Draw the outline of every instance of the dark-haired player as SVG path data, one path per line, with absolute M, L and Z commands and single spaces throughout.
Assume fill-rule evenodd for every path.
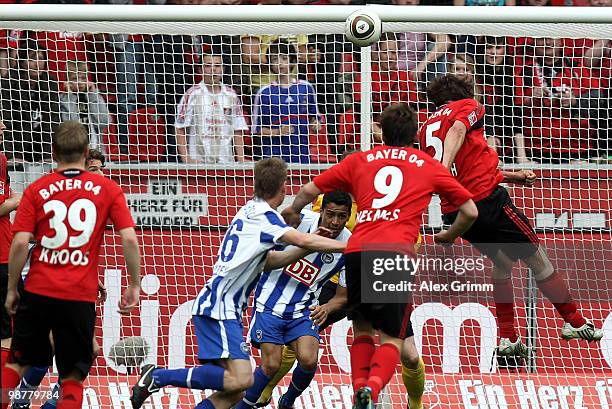
M 293 224 L 299 223 L 299 212 L 320 193 L 338 189 L 351 193 L 358 205 L 357 224 L 345 250 L 348 304 L 353 310 L 354 341 L 351 347 L 351 367 L 356 409 L 371 408 L 382 390 L 394 374 L 402 350 L 402 361 L 408 368 L 418 368 L 419 356 L 407 352 L 416 350 L 410 320 L 411 304 L 408 295 L 405 303 L 361 303 L 361 274 L 372 275 L 377 258 L 386 261 L 413 255 L 420 229 L 423 213 L 435 191 L 460 208 L 460 216 L 449 230 L 435 236 L 438 241 L 451 241 L 467 230 L 478 214 L 470 195 L 443 166 L 412 146 L 417 129 L 417 120 L 414 111 L 405 104 L 396 104 L 385 108 L 380 121 L 385 145 L 363 152 L 355 153 L 324 172 L 302 188 L 291 206 L 284 211 L 285 218 Z M 381 345 L 376 349 L 373 338 L 374 330 L 379 331 Z
M 140 287 L 140 261 L 138 243 L 131 216 L 123 193 L 117 184 L 104 177 L 85 171 L 85 162 L 88 151 L 88 138 L 86 129 L 79 122 L 67 121 L 58 126 L 54 132 L 52 146 L 54 157 L 58 164 L 56 171 L 40 178 L 25 189 L 13 226 L 14 237 L 10 251 L 8 292 L 5 305 L 10 315 L 15 316 L 14 334 L 7 363 L 2 370 L 2 409 L 9 404 L 9 394 L 18 384 L 24 373 L 32 366 L 50 366 L 52 357 L 52 348 L 48 332 L 53 333 L 56 360 L 61 386 L 57 407 L 61 409 L 81 409 L 83 393 L 83 381 L 87 376 L 93 360 L 93 337 L 96 314 L 95 303 L 98 293 L 97 271 L 99 254 L 107 219 L 111 219 L 121 237 L 130 283 L 119 304 L 119 312 L 127 315 L 138 303 Z M 28 244 L 33 238 L 38 243 L 32 253 L 30 268 L 22 297 L 17 291 L 17 285 L 28 254 Z
M 295 399 L 303 392 L 313 379 L 317 369 L 319 348 L 319 324 L 323 324 L 329 312 L 341 310 L 345 302 L 337 297 L 330 306 L 320 307 L 317 300 L 323 287 L 327 281 L 336 275 L 340 275 L 340 287 L 344 287 L 344 268 L 345 262 L 343 254 L 328 254 L 313 252 L 286 267 L 264 272 L 255 290 L 255 306 L 249 330 L 249 337 L 253 345 L 261 350 L 261 365 L 255 370 L 253 386 L 246 391 L 245 396 L 235 409 L 247 409 L 255 407 L 262 392 L 278 371 L 282 362 L 283 345 L 290 346 L 296 354 L 298 364 L 293 373 L 291 383 L 277 405 L 278 409 L 288 409 L 293 407 Z M 330 238 L 346 242 L 351 234 L 345 227 L 351 213 L 352 200 L 348 192 L 334 191 L 324 195 L 321 214 L 308 210 L 302 210 L 300 224 L 296 230 L 303 232 L 314 232 L 321 228 L 328 229 L 331 233 Z
M 212 389 L 218 391 L 196 405 L 197 409 L 229 408 L 240 401 L 245 390 L 253 385 L 253 377 L 248 348 L 243 336 L 242 315 L 248 300 L 261 272 L 284 267 L 302 258 L 308 252 L 300 249 L 281 251 L 269 251 L 280 243 L 291 244 L 314 251 L 329 252 L 340 252 L 344 250 L 345 243 L 316 235 L 298 231 L 285 224 L 276 209 L 284 201 L 287 178 L 287 165 L 281 158 L 270 158 L 257 161 L 254 171 L 255 181 L 254 191 L 255 197 L 242 207 L 235 216 L 222 241 L 212 275 L 193 303 L 192 312 L 198 346 L 198 358 L 202 365 L 193 368 L 170 369 L 158 368 L 150 364 L 143 367 L 139 381 L 132 389 L 131 403 L 134 409 L 139 409 L 150 395 L 169 385 L 199 390 Z
M 106 166 L 106 159 L 104 155 L 101 151 L 94 149 L 90 149 L 86 161 L 86 169 L 90 172 L 96 173 L 100 175 L 104 175 L 102 171 Z
M 507 182 L 529 186 L 535 184 L 536 176 L 532 171 L 505 172 L 498 169 L 498 154 L 486 144 L 483 128 L 485 108 L 473 99 L 473 84 L 448 73 L 432 81 L 427 88 L 428 99 L 436 105 L 437 109 L 419 130 L 419 143 L 423 150 L 454 172 L 458 181 L 471 192 L 479 210 L 479 216 L 475 223 L 461 236 L 493 261 L 494 297 L 501 338 L 497 352 L 502 356 L 524 356 L 527 352 L 514 325 L 513 289 L 511 279 L 513 264 L 520 259 L 530 267 L 541 291 L 553 304 L 565 321 L 561 334 L 564 339 L 600 340 L 604 334 L 581 315 L 562 276 L 555 271 L 527 218 L 512 202 L 506 190 L 499 183 Z M 452 223 L 457 216 L 457 205 L 442 200 L 442 211 L 445 223 Z

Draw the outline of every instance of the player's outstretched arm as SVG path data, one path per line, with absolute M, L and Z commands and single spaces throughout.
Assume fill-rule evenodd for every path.
M 280 239 L 280 241 L 300 247 L 304 249 L 313 251 L 334 253 L 335 252 L 343 252 L 346 247 L 346 243 L 336 240 L 331 239 L 315 234 L 305 233 L 294 230 L 288 230 Z
M 312 252 L 302 248 L 291 248 L 291 249 L 280 251 L 272 251 L 268 253 L 264 267 L 264 271 L 267 271 L 285 267 L 299 260 Z
M 33 236 L 30 232 L 16 232 L 13 238 L 9 254 L 9 273 L 7 295 L 5 306 L 10 316 L 15 315 L 19 300 L 19 295 L 17 289 L 18 283 L 23 269 L 27 260 L 29 249 L 28 245 Z
M 455 121 L 453 125 L 449 130 L 444 141 L 444 151 L 442 161 L 441 163 L 449 170 L 454 162 L 455 158 L 465 139 L 466 134 L 467 130 L 466 126 L 460 121 Z
M 435 242 L 452 244 L 455 240 L 469 229 L 478 217 L 478 210 L 473 200 L 469 199 L 459 207 L 457 217 L 454 222 L 447 230 L 443 230 L 434 235 Z
M 122 314 L 129 314 L 134 307 L 138 304 L 140 289 L 140 254 L 137 236 L 134 227 L 129 227 L 119 231 L 122 243 L 123 252 L 129 277 L 129 283 L 128 287 L 123 294 L 119 304 L 119 312 Z
M 286 223 L 294 227 L 298 226 L 300 222 L 300 213 L 303 208 L 317 198 L 321 191 L 313 182 L 310 182 L 303 186 L 295 198 L 293 203 L 285 209 L 281 213 L 284 218 Z

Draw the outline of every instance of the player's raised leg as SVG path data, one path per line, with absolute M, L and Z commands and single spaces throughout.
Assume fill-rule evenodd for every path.
M 198 390 L 210 389 L 227 392 L 216 399 L 222 400 L 240 393 L 252 385 L 252 372 L 248 350 L 243 337 L 242 324 L 238 319 L 218 320 L 205 316 L 195 315 L 193 319 L 198 345 L 198 359 L 205 364 L 196 367 L 176 369 L 167 369 L 157 368 L 153 365 L 146 365 L 142 368 L 141 377 L 132 389 L 131 403 L 134 409 L 140 408 L 146 399 L 152 394 L 167 386 L 174 386 Z M 210 398 L 200 404 L 202 408 L 213 407 Z M 237 402 L 227 402 L 232 405 Z
M 549 299 L 557 311 L 565 321 L 561 334 L 562 338 L 567 340 L 574 339 L 581 339 L 589 341 L 600 341 L 603 337 L 603 330 L 595 328 L 594 324 L 585 318 L 580 312 L 577 304 L 571 295 L 568 287 L 562 275 L 555 271 L 544 249 L 540 246 L 534 254 L 523 259 L 523 260 L 531 269 L 533 273 L 538 287 L 544 296 Z

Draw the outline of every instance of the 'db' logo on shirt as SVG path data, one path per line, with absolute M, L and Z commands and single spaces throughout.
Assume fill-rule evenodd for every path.
M 288 274 L 295 279 L 309 286 L 312 284 L 317 277 L 320 270 L 318 267 L 305 259 L 301 259 L 293 264 L 288 266 L 284 269 L 284 273 Z

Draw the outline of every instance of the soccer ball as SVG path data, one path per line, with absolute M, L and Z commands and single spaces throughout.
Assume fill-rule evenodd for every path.
M 362 10 L 358 10 L 350 15 L 347 19 L 345 25 L 345 34 L 349 41 L 358 46 L 365 47 L 370 45 L 376 42 L 380 39 L 382 31 L 382 23 L 378 15 L 368 11 Z

